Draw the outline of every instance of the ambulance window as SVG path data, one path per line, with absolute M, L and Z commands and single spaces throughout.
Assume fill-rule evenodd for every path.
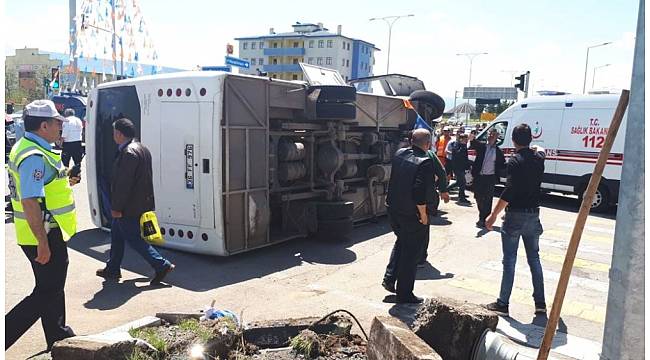
M 488 135 L 492 129 L 496 129 L 499 135 L 498 134 L 498 139 L 496 143 L 496 145 L 501 146 L 504 142 L 508 123 L 506 122 L 500 122 L 494 124 L 489 127 L 477 137 L 478 140 L 482 142 L 487 142 L 487 139 Z

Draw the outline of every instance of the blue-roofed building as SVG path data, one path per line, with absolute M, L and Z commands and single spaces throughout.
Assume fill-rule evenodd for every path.
M 372 76 L 374 67 L 374 52 L 380 50 L 372 43 L 342 35 L 342 28 L 339 24 L 336 33 L 332 33 L 320 23 L 316 24 L 306 23 L 307 24 L 295 23 L 291 32 L 276 33 L 272 27 L 267 35 L 243 37 L 235 38 L 239 43 L 239 57 L 251 63 L 250 69 L 240 69 L 241 73 L 250 74 L 267 73 L 270 77 L 287 80 L 303 80 L 303 74 L 298 64 L 301 62 L 334 69 L 338 71 L 346 81 L 363 77 Z

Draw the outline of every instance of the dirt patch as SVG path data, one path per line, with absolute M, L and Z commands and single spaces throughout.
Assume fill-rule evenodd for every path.
M 193 348 L 201 349 L 201 352 L 215 358 L 226 358 L 241 337 L 241 333 L 230 319 L 222 318 L 214 320 L 209 320 L 200 322 L 194 319 L 188 319 L 176 324 L 165 323 L 161 326 L 144 328 L 130 331 L 132 337 L 144 340 L 158 351 L 154 353 L 146 353 L 136 350 L 128 360 L 161 360 L 187 358 Z
M 359 336 L 347 333 L 339 334 L 317 334 L 310 330 L 305 330 L 290 340 L 294 348 L 272 349 L 260 349 L 255 345 L 245 341 L 241 331 L 230 318 L 221 318 L 216 320 L 198 321 L 194 319 L 186 319 L 177 324 L 165 323 L 161 326 L 144 328 L 130 331 L 131 336 L 144 340 L 154 348 L 155 352 L 145 352 L 137 350 L 126 360 L 162 360 L 189 359 L 193 349 L 203 354 L 206 359 L 214 359 L 246 360 L 253 359 L 280 360 L 311 359 L 329 360 L 352 359 L 366 359 L 366 341 Z M 335 321 L 345 320 L 340 318 L 334 318 Z

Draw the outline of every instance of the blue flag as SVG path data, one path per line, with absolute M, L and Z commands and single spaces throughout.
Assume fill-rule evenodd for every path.
M 413 128 L 413 130 L 421 128 L 426 129 L 433 133 L 434 130 L 426 122 L 420 115 L 416 113 L 417 114 L 417 118 Z

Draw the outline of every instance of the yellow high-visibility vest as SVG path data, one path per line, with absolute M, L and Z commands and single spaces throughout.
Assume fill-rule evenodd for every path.
M 63 166 L 60 155 L 44 148 L 37 143 L 23 136 L 13 147 L 9 155 L 8 167 L 9 177 L 9 185 L 13 210 L 17 241 L 18 245 L 38 245 L 38 241 L 31 230 L 25 216 L 20 197 L 21 192 L 20 177 L 18 170 L 19 165 L 29 156 L 37 154 L 43 157 L 47 166 L 54 168 L 56 176 L 44 185 L 45 198 L 38 201 L 45 204 L 41 206 L 52 215 L 63 235 L 63 240 L 68 241 L 76 232 L 77 223 L 73 193 L 68 180 L 67 169 Z

